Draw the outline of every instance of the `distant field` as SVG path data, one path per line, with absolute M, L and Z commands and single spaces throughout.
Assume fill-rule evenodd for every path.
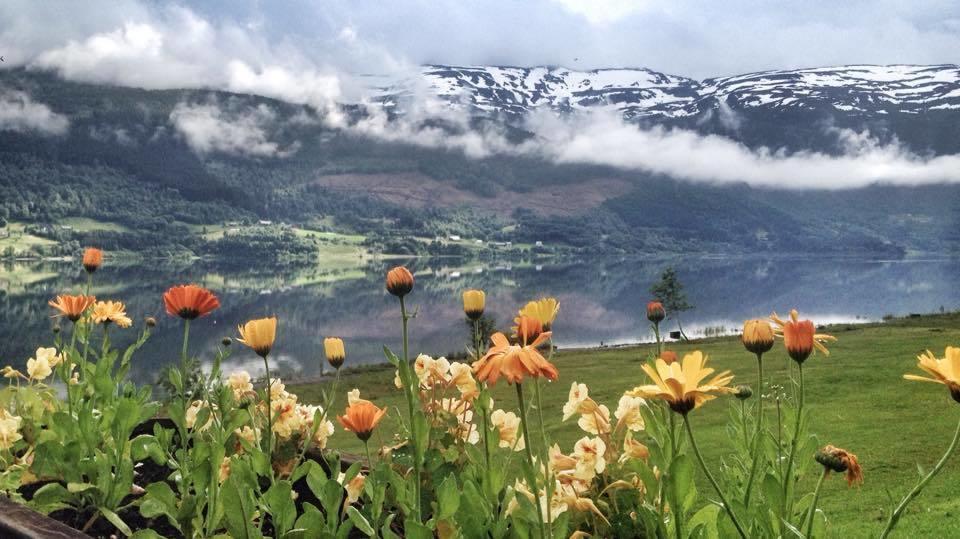
M 12 246 L 15 256 L 28 252 L 31 247 L 52 246 L 58 244 L 55 241 L 30 234 L 24 232 L 25 227 L 24 223 L 9 222 L 6 227 L 0 230 L 0 253 L 4 252 Z
M 849 449 L 859 456 L 867 479 L 860 489 L 849 490 L 840 478 L 833 478 L 824 486 L 821 505 L 829 517 L 830 537 L 876 537 L 882 527 L 883 512 L 891 507 L 891 498 L 899 500 L 917 479 L 917 466 L 930 469 L 945 449 L 960 416 L 960 408 L 941 386 L 904 381 L 901 374 L 915 371 L 915 355 L 927 348 L 941 355 L 946 344 L 960 345 L 960 314 L 894 320 L 885 324 L 829 328 L 840 340 L 831 347 L 831 357 L 815 356 L 806 363 L 807 399 L 819 445 L 830 443 Z M 646 381 L 640 367 L 641 358 L 652 352 L 650 345 L 613 349 L 560 351 L 555 358 L 561 380 L 548 386 L 544 394 L 550 434 L 567 452 L 581 435 L 573 421 L 560 424 L 561 409 L 572 381 L 589 384 L 591 396 L 613 408 L 621 392 Z M 960 497 L 955 486 L 960 478 L 960 456 L 931 483 L 900 523 L 896 537 L 960 537 Z M 716 367 L 734 371 L 739 382 L 755 384 L 755 363 L 735 338 L 722 338 L 669 346 L 681 353 L 699 348 L 710 355 Z M 715 464 L 729 451 L 724 428 L 731 398 L 711 402 L 693 414 L 707 458 Z M 401 404 L 401 394 L 392 386 L 393 371 L 382 367 L 344 376 L 335 411 L 342 412 L 345 391 L 357 387 L 363 396 L 392 407 Z M 769 382 L 785 384 L 788 358 L 779 347 L 764 358 Z M 354 436 L 338 428 L 331 445 L 358 454 L 363 449 Z M 514 408 L 512 389 L 502 382 L 493 392 L 499 407 Z M 319 401 L 319 383 L 291 388 L 307 401 Z M 389 415 L 381 431 L 386 441 L 396 426 Z M 704 479 L 700 493 L 712 492 Z M 805 485 L 812 491 L 812 478 Z M 418 330 L 415 319 L 411 331 Z
M 69 226 L 74 230 L 80 232 L 104 231 L 115 232 L 130 232 L 129 228 L 123 225 L 106 221 L 100 221 L 88 218 L 73 217 L 62 219 L 59 224 L 62 226 Z

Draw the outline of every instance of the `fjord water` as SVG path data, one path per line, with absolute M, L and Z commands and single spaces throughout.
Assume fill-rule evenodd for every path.
M 675 267 L 695 308 L 682 316 L 683 327 L 691 337 L 738 330 L 744 319 L 797 309 L 818 323 L 880 320 L 883 316 L 960 309 L 960 259 L 873 260 L 869 259 L 756 257 L 681 257 L 668 259 L 614 258 L 575 262 L 547 260 L 531 263 L 464 262 L 456 259 L 420 259 L 404 261 L 416 274 L 416 287 L 407 304 L 418 312 L 411 324 L 411 353 L 447 354 L 462 352 L 469 335 L 461 309 L 461 291 L 477 287 L 487 291 L 487 312 L 494 316 L 499 328 L 508 328 L 517 309 L 530 299 L 551 294 L 559 299 L 562 310 L 553 330 L 559 347 L 583 347 L 636 342 L 653 338 L 644 314 L 650 285 L 668 265 Z M 141 382 L 153 381 L 163 365 L 178 360 L 182 333 L 180 321 L 164 314 L 161 295 L 171 284 L 196 283 L 215 291 L 223 307 L 191 326 L 191 349 L 208 363 L 223 337 L 237 337 L 236 325 L 252 318 L 275 315 L 280 319 L 274 359 L 284 377 L 293 381 L 318 377 L 323 361 L 322 341 L 325 336 L 340 336 L 346 341 L 348 366 L 384 362 L 383 344 L 400 351 L 399 317 L 396 299 L 386 293 L 382 281 L 388 262 L 341 269 L 240 267 L 214 261 L 197 261 L 182 267 L 149 261 L 107 264 L 95 276 L 93 293 L 100 298 L 126 301 L 134 328 L 111 330 L 115 342 L 130 343 L 148 315 L 158 318 L 158 326 L 136 357 L 132 375 Z M 39 343 L 53 343 L 51 311 L 46 302 L 59 293 L 82 293 L 86 276 L 75 262 L 0 264 L 0 362 L 21 367 Z M 243 368 L 261 374 L 263 364 L 252 352 L 235 343 L 224 370 Z M 674 321 L 667 320 L 665 330 L 675 329 Z

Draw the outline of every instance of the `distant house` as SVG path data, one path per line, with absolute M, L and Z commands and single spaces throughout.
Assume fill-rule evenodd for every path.
M 476 239 L 474 242 L 474 243 L 479 245 L 483 244 L 483 240 L 479 239 Z
M 538 241 L 535 242 L 535 246 L 537 247 L 541 247 L 543 246 L 543 242 L 538 240 Z
M 461 241 L 461 236 L 457 235 L 449 235 L 448 238 L 451 241 Z
M 259 220 L 258 223 L 259 225 L 268 226 L 272 225 L 273 224 L 271 220 Z

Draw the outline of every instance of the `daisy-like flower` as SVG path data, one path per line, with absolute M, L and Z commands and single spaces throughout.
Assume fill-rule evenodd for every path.
M 545 297 L 534 301 L 528 302 L 519 312 L 520 317 L 526 316 L 539 321 L 545 331 L 550 331 L 555 320 L 559 312 L 559 304 L 555 297 Z
M 380 409 L 370 401 L 361 400 L 348 406 L 343 416 L 339 416 L 338 420 L 345 429 L 355 433 L 360 440 L 366 442 L 370 437 L 376 425 L 380 422 L 387 412 L 386 408 Z
M 240 334 L 238 341 L 253 349 L 257 355 L 265 358 L 272 349 L 276 337 L 277 321 L 276 316 L 267 318 L 252 320 L 247 322 L 242 326 L 238 326 L 238 330 Z
M 862 484 L 863 480 L 863 475 L 861 467 L 856 456 L 848 451 L 831 445 L 827 445 L 819 450 L 815 455 L 815 460 L 819 463 L 824 466 L 826 470 L 838 473 L 846 472 L 846 479 L 849 487 L 858 484 Z
M 705 381 L 707 377 L 714 373 L 714 369 L 706 366 L 707 356 L 699 351 L 684 355 L 682 362 L 676 362 L 668 365 L 663 359 L 657 359 L 655 368 L 645 364 L 642 368 L 655 384 L 639 386 L 625 394 L 631 396 L 665 400 L 673 411 L 684 415 L 720 394 L 728 394 L 734 391 L 729 385 L 734 376 L 727 370 Z
M 777 314 L 773 313 L 770 318 L 776 326 L 774 334 L 783 338 L 788 354 L 796 363 L 803 363 L 815 349 L 829 357 L 829 351 L 823 343 L 836 341 L 835 337 L 825 334 L 816 334 L 813 322 L 809 320 L 800 320 L 797 309 L 793 309 L 790 313 L 789 320 L 785 321 L 779 318 Z
M 126 315 L 126 308 L 123 302 L 115 301 L 98 301 L 94 305 L 91 317 L 94 322 L 100 324 L 106 324 L 115 323 L 118 327 L 125 328 L 132 326 L 132 320 Z
M 388 271 L 386 278 L 386 288 L 390 294 L 401 298 L 410 293 L 414 287 L 414 275 L 404 266 L 397 266 Z
M 208 315 L 214 310 L 220 307 L 219 299 L 211 291 L 193 284 L 170 287 L 163 295 L 166 312 L 171 316 L 177 316 L 186 320 L 191 320 Z
M 473 369 L 477 379 L 493 386 L 502 375 L 509 383 L 520 383 L 527 377 L 546 377 L 553 382 L 559 377 L 559 373 L 555 366 L 544 358 L 536 348 L 550 338 L 551 332 L 543 332 L 531 343 L 524 345 L 512 345 L 503 333 L 497 332 L 491 336 L 492 345 L 486 354 L 479 360 L 473 363 Z
M 646 307 L 646 315 L 648 320 L 656 324 L 662 322 L 666 317 L 666 313 L 663 304 L 659 301 L 649 301 Z
M 759 319 L 755 319 L 745 321 L 741 338 L 742 343 L 747 350 L 755 354 L 763 354 L 770 350 L 773 346 L 775 341 L 773 328 L 767 320 Z
M 70 295 L 58 295 L 54 301 L 49 301 L 48 304 L 59 312 L 58 316 L 62 316 L 68 319 L 72 322 L 75 322 L 81 318 L 86 310 L 96 302 L 96 298 L 92 296 L 78 295 L 74 296 Z
M 938 383 L 946 386 L 955 402 L 960 403 L 960 347 L 946 347 L 944 358 L 937 358 L 929 350 L 918 356 L 918 367 L 932 376 L 930 377 L 908 374 L 902 376 L 908 380 Z

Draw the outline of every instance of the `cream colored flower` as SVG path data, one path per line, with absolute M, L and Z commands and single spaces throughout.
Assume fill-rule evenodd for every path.
M 498 430 L 499 436 L 499 447 L 504 448 L 511 448 L 515 451 L 520 451 L 525 449 L 525 444 L 522 434 L 520 434 L 520 418 L 513 412 L 505 412 L 502 408 L 492 412 L 491 417 L 491 424 Z
M 614 414 L 618 421 L 617 428 L 624 426 L 630 430 L 635 432 L 642 431 L 645 427 L 645 423 L 641 412 L 641 408 L 645 403 L 644 399 L 627 395 L 623 395 L 618 402 L 618 406 Z
M 28 359 L 26 369 L 30 379 L 38 381 L 44 380 L 52 374 L 52 368 L 47 358 L 43 357 L 38 358 L 32 358 Z
M 280 399 L 288 399 L 291 395 L 285 390 L 285 386 L 279 378 L 273 378 L 270 383 L 270 398 L 279 400 Z M 296 400 L 296 396 L 293 396 L 294 400 Z
M 24 377 L 22 373 L 8 365 L 0 369 L 0 373 L 6 378 L 10 379 L 15 378 Z
M 524 496 L 532 503 L 540 503 L 542 516 L 544 523 L 549 523 L 550 516 L 555 520 L 558 516 L 567 511 L 568 508 L 561 494 L 562 489 L 558 481 L 553 491 L 553 496 L 548 501 L 545 489 L 541 490 L 536 498 L 526 483 L 517 479 L 513 487 L 514 495 L 509 501 L 505 514 L 510 515 L 520 506 L 516 499 L 517 496 Z M 549 501 L 550 511 L 546 510 Z
M 649 449 L 642 443 L 633 439 L 629 432 L 625 437 L 624 441 L 623 452 L 620 457 L 619 461 L 622 463 L 630 459 L 637 459 L 646 461 L 649 457 Z
M 359 473 L 353 478 L 345 484 L 345 479 L 346 477 L 344 472 L 340 472 L 338 476 L 337 481 L 343 486 L 347 493 L 346 505 L 350 505 L 357 502 L 362 494 L 365 482 L 366 476 L 361 473 Z
M 6 409 L 0 408 L 0 449 L 5 450 L 10 449 L 14 443 L 22 439 L 20 429 L 22 420 L 21 417 L 10 414 Z
M 442 357 L 436 359 L 424 354 L 420 354 L 416 359 L 414 363 L 414 370 L 419 380 L 421 388 L 428 389 L 432 387 L 436 384 L 445 384 L 449 378 L 450 363 L 446 358 Z
M 455 362 L 450 364 L 449 369 L 449 373 L 450 383 L 456 387 L 460 393 L 462 400 L 471 401 L 479 395 L 479 388 L 477 383 L 472 374 L 472 367 L 465 363 Z
M 610 426 L 610 413 L 607 405 L 599 405 L 591 412 L 586 412 L 582 414 L 578 421 L 578 426 L 583 430 L 588 433 L 596 435 L 609 433 L 611 429 Z
M 302 414 L 299 413 L 297 403 L 297 396 L 284 392 L 283 396 L 271 401 L 273 416 L 272 431 L 282 440 L 288 439 L 294 434 L 302 431 L 304 420 Z
M 583 437 L 575 444 L 573 456 L 578 461 L 573 477 L 586 481 L 592 480 L 596 475 L 604 471 L 606 464 L 604 457 L 606 446 L 604 442 L 598 437 L 593 438 Z
M 256 446 L 260 437 L 260 429 L 255 429 L 247 425 L 246 425 L 241 428 L 235 429 L 234 434 L 240 439 L 247 441 L 251 445 Z
M 209 407 L 209 403 L 204 401 L 196 400 L 187 409 L 185 413 L 185 420 L 187 428 L 193 429 L 197 420 L 198 415 L 201 410 Z M 202 431 L 208 428 L 212 424 L 213 418 L 211 413 L 205 424 L 196 430 Z
M 592 412 L 596 408 L 596 404 L 593 400 L 589 398 L 589 391 L 586 385 L 573 382 L 568 395 L 568 400 L 563 407 L 563 421 L 567 420 L 574 415 Z
M 50 366 L 54 368 L 58 366 L 62 361 L 62 356 L 58 355 L 56 348 L 51 347 L 47 348 L 40 347 L 36 350 L 35 357 L 38 359 L 46 359 Z
M 228 479 L 230 474 L 230 467 L 231 461 L 230 457 L 224 457 L 220 464 L 219 471 L 218 479 L 221 484 Z
M 348 402 L 348 406 L 355 404 L 361 401 L 365 400 L 360 397 L 360 389 L 355 388 L 347 393 Z
M 246 371 L 242 370 L 240 371 L 236 371 L 229 375 L 228 382 L 229 387 L 232 389 L 235 399 L 239 401 L 254 390 L 250 374 Z

